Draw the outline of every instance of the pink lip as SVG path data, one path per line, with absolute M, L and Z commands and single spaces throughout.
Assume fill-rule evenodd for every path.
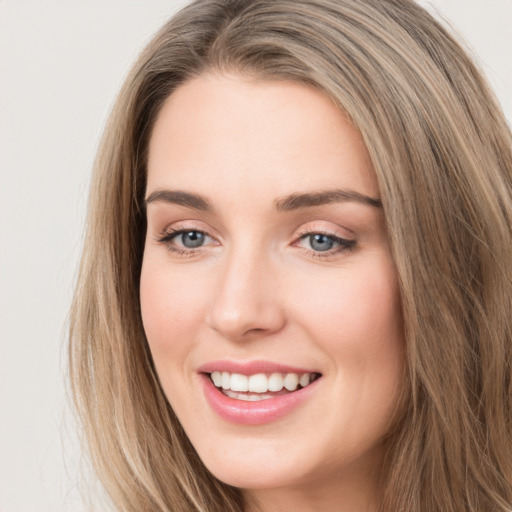
M 295 373 L 299 374 L 310 373 L 321 373 L 314 370 L 294 367 L 268 361 L 258 361 L 238 362 L 227 360 L 220 360 L 207 363 L 199 367 L 197 371 L 200 373 L 210 373 L 214 371 L 224 371 L 232 373 L 238 373 L 244 375 L 253 375 L 259 373 L 264 373 L 268 374 L 275 373 Z
M 282 372 L 280 373 L 308 373 L 308 371 L 296 368 L 272 364 L 253 363 L 240 365 L 239 363 L 225 364 L 214 363 L 205 365 L 200 368 L 203 391 L 209 405 L 220 417 L 229 422 L 247 425 L 260 425 L 274 421 L 290 413 L 306 401 L 313 394 L 322 378 L 317 379 L 306 387 L 294 392 L 268 399 L 253 402 L 234 399 L 227 397 L 214 385 L 208 373 L 216 369 L 244 374 Z

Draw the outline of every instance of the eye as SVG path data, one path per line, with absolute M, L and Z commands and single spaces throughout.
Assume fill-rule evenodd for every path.
M 205 233 L 195 230 L 185 231 L 176 234 L 173 238 L 181 243 L 184 247 L 192 249 L 202 246 L 205 242 L 208 237 Z
M 355 240 L 350 240 L 339 237 L 332 234 L 322 233 L 320 232 L 314 233 L 309 232 L 300 236 L 297 246 L 298 245 L 317 256 L 328 256 L 342 251 L 351 249 L 355 246 L 356 242 Z
M 203 231 L 196 229 L 176 227 L 168 229 L 161 237 L 157 239 L 158 243 L 165 245 L 169 251 L 176 253 L 179 255 L 191 255 L 196 253 L 196 250 L 201 249 L 203 246 L 212 244 L 214 240 L 212 237 Z
M 333 248 L 336 242 L 333 237 L 328 236 L 324 234 L 313 234 L 307 236 L 308 241 L 311 248 L 316 251 L 327 251 Z

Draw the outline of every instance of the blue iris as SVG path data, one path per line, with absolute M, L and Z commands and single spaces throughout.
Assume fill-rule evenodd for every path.
M 204 242 L 205 238 L 205 234 L 199 231 L 190 231 L 181 233 L 181 241 L 184 247 L 189 248 L 196 248 L 202 246 Z
M 334 246 L 335 242 L 332 237 L 322 234 L 314 234 L 308 236 L 311 248 L 316 251 L 326 251 L 330 250 Z

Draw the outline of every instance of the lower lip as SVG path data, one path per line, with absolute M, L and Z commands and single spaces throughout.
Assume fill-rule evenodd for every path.
M 315 390 L 321 378 L 317 379 L 306 387 L 294 392 L 276 397 L 253 402 L 234 399 L 228 397 L 221 392 L 213 383 L 208 375 L 202 374 L 203 388 L 207 401 L 212 409 L 222 418 L 227 421 L 234 423 L 249 425 L 260 425 L 274 421 L 290 413 L 297 408 L 307 400 Z

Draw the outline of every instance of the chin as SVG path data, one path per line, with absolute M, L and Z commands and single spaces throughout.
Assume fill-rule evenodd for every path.
M 293 486 L 307 479 L 307 468 L 292 457 L 288 458 L 283 457 L 283 451 L 273 450 L 268 447 L 264 448 L 246 449 L 240 448 L 231 452 L 224 445 L 224 449 L 216 450 L 216 453 L 208 453 L 204 454 L 199 451 L 200 456 L 207 469 L 219 480 L 228 485 L 243 489 L 260 489 Z M 222 446 L 219 442 L 217 446 Z
M 306 479 L 305 475 L 297 473 L 291 468 L 285 466 L 268 468 L 268 465 L 262 467 L 255 464 L 243 464 L 242 467 L 236 465 L 222 464 L 215 463 L 207 466 L 210 472 L 219 480 L 224 483 L 237 488 L 254 490 L 275 488 L 292 487 L 299 484 Z

